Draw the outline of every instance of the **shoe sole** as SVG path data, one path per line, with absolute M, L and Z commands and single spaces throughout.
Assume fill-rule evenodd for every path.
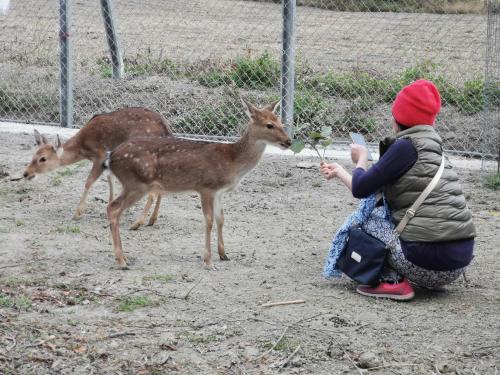
M 365 292 L 362 291 L 357 289 L 356 291 L 360 294 L 366 296 L 378 298 L 386 298 L 401 301 L 408 301 L 414 298 L 414 291 L 409 294 L 403 295 L 383 294 L 373 294 Z

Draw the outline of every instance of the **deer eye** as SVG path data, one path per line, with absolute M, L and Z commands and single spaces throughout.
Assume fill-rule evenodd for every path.
M 272 124 L 268 124 L 266 125 L 268 129 L 273 129 L 274 127 L 274 125 Z
M 40 163 L 46 162 L 46 158 L 45 157 L 41 157 L 39 160 L 39 162 L 42 162 Z

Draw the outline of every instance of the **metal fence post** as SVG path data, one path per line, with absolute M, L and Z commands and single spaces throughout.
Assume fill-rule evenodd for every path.
M 499 39 L 500 17 L 500 0 L 489 0 L 486 2 L 487 10 L 487 33 L 486 56 L 484 95 L 484 106 L 486 126 L 491 126 L 495 123 L 498 129 L 496 142 L 497 144 L 497 173 L 500 173 L 500 110 L 493 105 L 494 96 L 498 95 L 498 86 L 500 79 L 500 43 Z M 486 149 L 485 154 L 488 154 Z
M 71 11 L 71 0 L 59 0 L 59 12 L 60 28 L 59 32 L 60 48 L 60 123 L 62 127 L 73 127 L 73 84 L 72 65 L 71 40 L 70 36 L 71 24 L 70 9 Z
M 294 98 L 295 84 L 295 52 L 296 48 L 295 43 L 295 27 L 296 5 L 296 0 L 282 0 L 283 12 L 283 24 L 282 47 L 281 85 L 281 93 L 282 97 L 281 102 L 281 119 L 291 137 L 293 137 Z
M 101 7 L 107 38 L 107 40 L 110 52 L 112 64 L 112 77 L 115 79 L 119 79 L 123 78 L 124 73 L 124 69 L 123 60 L 121 52 L 119 48 L 115 25 L 112 5 L 110 0 L 101 0 Z

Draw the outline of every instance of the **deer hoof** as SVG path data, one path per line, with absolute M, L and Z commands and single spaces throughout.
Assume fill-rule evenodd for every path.
M 72 219 L 75 221 L 77 221 L 81 219 L 81 212 L 77 212 L 73 215 Z
M 217 271 L 217 269 L 214 264 L 205 264 L 205 269 L 211 271 Z
M 144 224 L 140 222 L 136 222 L 128 229 L 132 230 L 136 230 L 141 226 Z
M 149 221 L 147 225 L 149 226 L 153 226 L 155 224 L 156 220 L 149 220 Z
M 119 260 L 118 264 L 118 268 L 121 270 L 125 270 L 129 269 L 127 263 L 125 261 L 121 261 L 121 263 Z
M 230 260 L 227 256 L 226 254 L 222 254 L 224 255 L 219 255 L 220 259 L 220 260 L 224 261 L 228 261 Z

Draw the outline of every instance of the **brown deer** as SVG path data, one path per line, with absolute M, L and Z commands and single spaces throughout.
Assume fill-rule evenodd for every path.
M 91 187 L 103 172 L 102 166 L 107 150 L 112 150 L 122 143 L 136 137 L 162 137 L 171 136 L 172 132 L 168 123 L 159 113 L 143 108 L 130 107 L 121 109 L 113 112 L 95 115 L 90 121 L 63 145 L 58 135 L 55 145 L 50 144 L 46 137 L 35 130 L 35 138 L 38 148 L 33 157 L 31 163 L 27 166 L 23 175 L 27 179 L 32 179 L 37 175 L 47 173 L 60 167 L 69 165 L 85 159 L 91 160 L 93 164 L 85 184 L 85 188 L 76 211 L 73 217 L 76 220 L 80 218 L 85 208 L 87 198 Z M 143 224 L 153 201 L 154 196 L 148 196 L 147 204 L 140 218 L 132 225 L 131 229 L 136 229 Z M 157 218 L 160 201 L 160 197 L 158 197 L 154 213 L 148 225 L 153 225 Z M 113 182 L 111 176 L 108 176 L 109 190 L 109 202 L 113 201 Z
M 242 177 L 256 166 L 264 151 L 267 143 L 278 145 L 285 149 L 291 145 L 291 141 L 280 120 L 275 113 L 278 102 L 259 109 L 242 99 L 250 120 L 241 138 L 236 143 L 226 143 L 202 142 L 176 138 L 158 138 L 131 140 L 121 145 L 107 158 L 105 165 L 122 184 L 123 190 L 119 196 L 109 204 L 107 209 L 116 259 L 120 268 L 127 268 L 127 263 L 123 254 L 120 235 L 119 222 L 122 212 L 142 198 L 147 193 L 154 193 L 158 194 L 194 191 L 200 195 L 205 222 L 205 246 L 203 258 L 207 268 L 213 268 L 211 256 L 211 234 L 214 215 L 217 227 L 218 243 L 218 253 L 221 260 L 229 260 L 225 253 L 222 231 L 224 220 L 222 204 L 222 197 L 225 192 L 235 189 Z

